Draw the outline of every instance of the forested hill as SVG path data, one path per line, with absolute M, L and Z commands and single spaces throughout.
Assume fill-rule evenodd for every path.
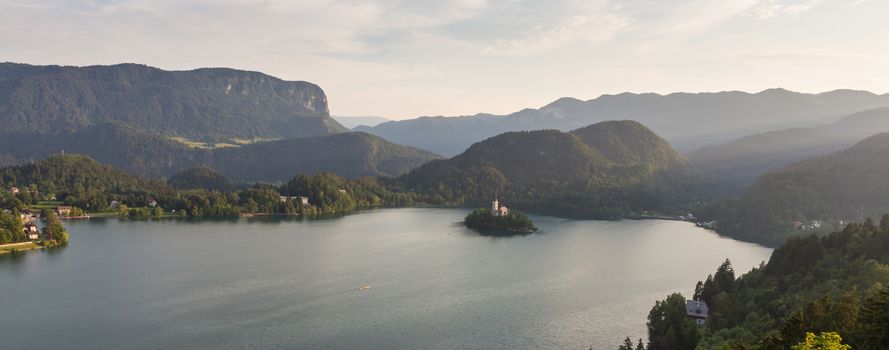
M 707 182 L 693 173 L 684 158 L 658 136 L 640 124 L 632 121 L 600 123 L 569 133 L 552 130 L 513 132 L 503 134 L 472 145 L 466 152 L 447 160 L 433 161 L 398 179 L 407 190 L 418 193 L 424 201 L 457 205 L 475 205 L 484 204 L 496 195 L 515 207 L 542 213 L 573 217 L 598 218 L 620 218 L 645 212 L 678 213 L 699 199 L 701 192 L 708 190 Z
M 106 207 L 108 202 L 105 197 L 110 193 L 128 193 L 137 192 L 168 193 L 173 189 L 162 181 L 142 179 L 110 166 L 81 155 L 56 155 L 35 163 L 25 165 L 0 168 L 0 184 L 4 189 L 13 186 L 18 186 L 30 190 L 36 190 L 41 198 L 54 195 L 60 199 L 68 199 L 69 203 L 76 204 L 83 209 L 97 209 L 99 201 Z M 26 190 L 22 194 L 31 192 Z
M 670 145 L 667 141 L 636 121 L 607 121 L 588 126 L 571 132 L 592 149 L 596 150 L 611 161 L 622 164 L 645 164 L 660 168 L 664 168 L 676 166 L 687 166 L 687 160 Z
M 709 208 L 703 214 L 704 218 L 717 220 L 717 230 L 738 237 L 777 245 L 790 236 L 804 234 L 816 227 L 808 227 L 815 223 L 823 227 L 841 225 L 841 221 L 855 221 L 889 211 L 889 133 L 883 133 L 869 138 L 848 149 L 834 154 L 801 161 L 770 172 L 763 176 L 737 199 L 727 201 Z
M 813 235 L 791 239 L 774 251 L 768 263 L 737 278 L 728 261 L 696 286 L 694 295 L 675 294 L 656 304 L 649 316 L 649 350 L 676 349 L 714 350 L 719 349 L 786 350 L 804 341 L 806 333 L 821 334 L 834 333 L 855 350 L 884 350 L 889 342 L 889 240 L 889 214 L 878 223 L 871 221 L 850 224 L 842 230 L 819 238 Z M 696 325 L 686 314 L 686 296 L 705 302 L 709 307 L 709 316 L 704 327 Z M 808 347 L 800 349 L 841 349 L 837 347 Z
M 296 174 L 315 174 L 321 172 L 331 172 L 343 177 L 354 178 L 366 176 L 381 176 L 392 177 L 404 174 L 439 156 L 427 151 L 391 143 L 376 136 L 358 132 L 351 132 L 320 137 L 299 138 L 251 144 L 236 148 L 221 148 L 213 151 L 212 159 L 208 164 L 228 177 L 238 181 L 285 181 Z
M 376 178 L 346 179 L 330 173 L 294 176 L 285 186 L 278 187 L 267 184 L 256 184 L 236 189 L 229 187 L 227 179 L 211 169 L 203 168 L 190 170 L 172 177 L 170 184 L 161 180 L 145 179 L 133 176 L 85 156 L 84 155 L 53 155 L 36 163 L 0 168 L 0 188 L 18 187 L 20 191 L 14 194 L 5 190 L 0 192 L 0 209 L 21 210 L 45 200 L 56 201 L 90 213 L 101 212 L 114 212 L 133 218 L 168 215 L 196 217 L 209 216 L 217 217 L 262 214 L 301 214 L 342 213 L 357 209 L 384 206 L 403 206 L 412 204 L 412 195 L 394 192 L 386 188 L 383 180 Z M 295 196 L 308 197 L 308 204 L 302 201 Z M 9 237 L 0 237 L 1 241 Z M 25 239 L 16 237 L 20 241 Z
M 60 152 L 84 154 L 139 176 L 157 178 L 171 176 L 182 171 L 200 166 L 210 166 L 231 179 L 240 182 L 266 181 L 270 182 L 285 181 L 296 174 L 315 174 L 319 172 L 332 172 L 345 177 L 378 176 L 398 176 L 439 156 L 428 152 L 410 147 L 393 144 L 372 135 L 350 132 L 325 136 L 298 138 L 254 143 L 240 146 L 209 149 L 188 146 L 159 135 L 139 130 L 132 126 L 121 122 L 102 123 L 88 129 L 68 135 L 46 135 L 0 139 L 0 147 L 10 145 L 0 151 L 10 151 L 10 155 L 22 161 L 36 161 Z
M 719 177 L 739 187 L 747 186 L 753 183 L 763 174 L 769 170 L 812 157 L 834 153 L 850 147 L 862 140 L 881 132 L 889 132 L 889 108 L 879 108 L 853 114 L 836 122 L 813 127 L 786 129 L 751 135 L 723 144 L 705 147 L 688 154 L 689 159 L 695 167 L 706 173 Z
M 205 189 L 213 191 L 228 191 L 233 189 L 234 187 L 225 176 L 218 172 L 214 169 L 206 166 L 201 166 L 195 168 L 189 169 L 174 175 L 167 180 L 167 183 L 177 189 Z
M 69 134 L 85 130 L 97 124 L 113 121 L 125 122 L 139 129 L 167 136 L 175 136 L 202 141 L 219 141 L 229 139 L 284 138 L 327 135 L 347 130 L 329 116 L 326 96 L 319 86 L 306 82 L 286 81 L 260 73 L 219 68 L 210 68 L 187 71 L 166 71 L 144 65 L 128 64 L 81 67 L 37 66 L 0 62 L 0 122 L 3 126 L 1 134 Z

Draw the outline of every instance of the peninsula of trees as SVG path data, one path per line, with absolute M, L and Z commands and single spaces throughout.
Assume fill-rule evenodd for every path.
M 26 165 L 3 168 L 0 172 L 0 188 L 6 189 L 0 193 L 0 209 L 21 210 L 42 202 L 82 209 L 90 213 L 117 212 L 124 208 L 128 210 L 126 217 L 147 217 L 157 212 L 187 217 L 286 214 L 315 214 L 351 211 L 362 207 L 403 206 L 412 204 L 412 196 L 390 190 L 380 178 L 346 179 L 330 173 L 297 176 L 280 186 L 261 183 L 237 189 L 223 190 L 228 182 L 207 169 L 197 170 L 174 177 L 178 189 L 164 181 L 139 178 L 81 155 L 56 155 L 39 162 Z M 190 188 L 195 185 L 203 185 L 223 186 L 218 189 Z

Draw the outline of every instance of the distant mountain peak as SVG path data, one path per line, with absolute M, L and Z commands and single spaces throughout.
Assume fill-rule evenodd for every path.
M 562 97 L 540 108 L 543 109 L 557 107 L 568 105 L 571 106 L 579 104 L 583 104 L 585 101 L 580 100 L 576 98 L 570 97 Z

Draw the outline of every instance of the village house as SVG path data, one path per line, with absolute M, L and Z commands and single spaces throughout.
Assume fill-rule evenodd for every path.
M 21 222 L 25 223 L 32 222 L 36 222 L 37 220 L 37 215 L 33 213 L 28 210 L 23 210 L 20 214 L 19 213 Z
M 39 230 L 36 223 L 30 222 L 29 222 L 24 225 L 24 232 L 26 236 L 27 236 L 29 240 L 38 240 L 40 231 Z
M 116 200 L 112 200 L 110 203 L 109 207 L 112 208 L 118 208 L 120 206 L 120 202 Z
M 687 316 L 695 321 L 696 324 L 700 326 L 704 325 L 708 316 L 708 307 L 705 302 L 696 300 L 687 300 L 686 310 L 687 312 Z
M 153 208 L 157 206 L 158 204 L 158 203 L 155 199 L 151 199 L 148 201 L 148 205 Z
M 19 193 L 20 191 L 21 190 L 17 187 L 13 187 L 15 186 L 9 188 L 8 192 L 14 195 Z
M 64 216 L 62 217 L 70 216 L 72 210 L 72 206 L 58 206 L 56 211 L 59 216 Z
M 507 207 L 500 204 L 498 198 L 497 200 L 496 196 L 492 203 L 491 214 L 494 216 L 507 216 L 509 212 L 509 210 Z
M 308 197 L 300 196 L 280 196 L 280 200 L 283 204 L 284 203 L 289 200 L 294 202 L 295 203 L 299 203 L 303 205 L 309 205 L 309 199 Z

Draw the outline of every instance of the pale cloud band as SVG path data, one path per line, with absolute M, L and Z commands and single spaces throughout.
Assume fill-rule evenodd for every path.
M 87 65 L 138 62 L 170 69 L 221 66 L 262 71 L 288 79 L 314 81 L 328 92 L 334 113 L 387 116 L 399 118 L 431 114 L 465 114 L 485 111 L 502 113 L 540 105 L 563 95 L 589 99 L 599 94 L 626 91 L 698 91 L 736 89 L 753 90 L 777 86 L 806 91 L 846 88 L 882 90 L 889 79 L 887 31 L 880 14 L 889 12 L 888 2 L 860 0 L 595 0 L 539 1 L 521 0 L 371 1 L 313 0 L 287 1 L 206 0 L 184 1 L 163 0 L 23 1 L 0 0 L 0 60 L 39 64 Z

